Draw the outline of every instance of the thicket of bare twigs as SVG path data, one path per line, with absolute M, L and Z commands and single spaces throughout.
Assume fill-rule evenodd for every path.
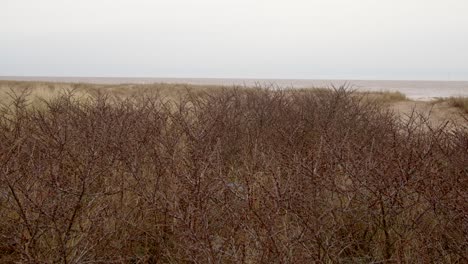
M 12 104 L 2 107 L 0 114 L 0 260 L 4 262 L 45 263 L 343 263 L 395 262 L 412 263 L 466 263 L 468 248 L 468 136 L 465 123 L 458 128 L 430 127 L 422 116 L 415 114 L 403 121 L 377 105 L 353 95 L 348 90 L 341 88 L 333 91 L 297 92 L 262 89 L 227 89 L 211 93 L 188 93 L 177 101 L 169 101 L 157 96 L 116 99 L 104 94 L 97 94 L 91 99 L 78 99 L 70 92 L 49 101 L 40 110 L 28 106 L 25 94 L 17 94 Z

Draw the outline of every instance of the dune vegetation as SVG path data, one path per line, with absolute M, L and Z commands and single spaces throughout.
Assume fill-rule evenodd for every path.
M 450 106 L 457 108 L 464 112 L 468 114 L 468 97 L 451 97 L 447 98 L 439 98 L 434 101 L 434 103 L 446 103 Z
M 189 87 L 185 85 L 133 85 L 109 86 L 15 82 L 0 82 L 0 164 L 0 263 L 341 263 L 468 263 L 468 117 L 454 126 L 434 126 L 415 112 L 404 120 L 375 100 L 344 88 L 291 90 L 258 88 Z

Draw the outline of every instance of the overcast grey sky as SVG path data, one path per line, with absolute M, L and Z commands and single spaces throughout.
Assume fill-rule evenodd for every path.
M 259 78 L 391 79 L 468 80 L 468 0 L 462 0 L 152 0 L 0 0 L 0 75 L 82 76 L 178 77 Z

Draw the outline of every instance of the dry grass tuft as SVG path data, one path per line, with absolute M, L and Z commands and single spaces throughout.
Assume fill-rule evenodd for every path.
M 457 108 L 461 110 L 465 113 L 468 113 L 468 97 L 450 97 L 448 98 L 439 98 L 434 101 L 434 103 L 446 103 L 450 106 Z
M 398 102 L 410 100 L 406 97 L 406 95 L 400 92 L 381 91 L 383 92 L 371 92 L 365 93 L 370 100 L 374 100 L 378 103 L 383 103 L 385 104 Z

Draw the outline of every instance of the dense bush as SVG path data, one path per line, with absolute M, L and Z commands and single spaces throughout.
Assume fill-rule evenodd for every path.
M 29 107 L 25 94 L 17 95 L 11 104 L 3 107 L 0 116 L 0 262 L 51 263 L 336 263 L 402 262 L 417 263 L 467 263 L 468 213 L 468 122 L 455 127 L 432 127 L 415 113 L 404 120 L 341 87 L 332 91 L 291 91 L 264 89 L 232 89 L 203 93 L 188 93 L 175 101 L 157 97 L 138 96 L 118 100 L 105 94 L 97 94 L 91 99 L 81 99 L 67 92 L 38 109 Z

